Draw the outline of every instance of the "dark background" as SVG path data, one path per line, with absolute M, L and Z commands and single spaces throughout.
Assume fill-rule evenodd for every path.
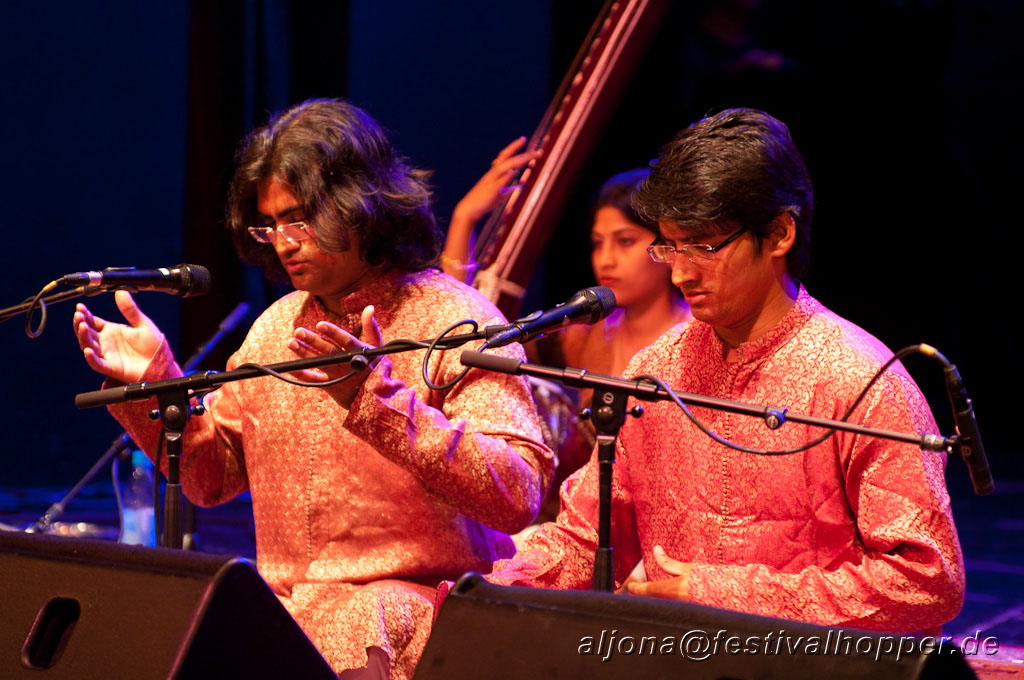
M 311 96 L 342 96 L 365 108 L 391 131 L 394 144 L 418 166 L 434 169 L 437 215 L 444 226 L 455 203 L 510 139 L 533 132 L 600 3 L 518 2 L 206 2 L 149 4 L 113 0 L 85 5 L 66 1 L 6 6 L 0 53 L 0 116 L 6 149 L 0 184 L 4 233 L 2 307 L 16 304 L 63 274 L 112 266 L 166 267 L 184 261 L 209 267 L 215 286 L 208 296 L 184 301 L 154 292 L 137 296 L 142 308 L 162 326 L 182 360 L 210 335 L 223 317 L 243 298 L 260 310 L 282 291 L 269 288 L 259 272 L 238 265 L 223 231 L 223 197 L 237 140 L 271 112 Z M 769 0 L 750 13 L 745 47 L 725 50 L 697 27 L 709 3 L 677 3 L 591 157 L 527 302 L 531 309 L 556 303 L 592 282 L 587 249 L 586 198 L 608 174 L 647 162 L 673 133 L 707 112 L 730 106 L 762 107 L 788 123 L 814 177 L 817 200 L 809 291 L 832 309 L 868 329 L 893 348 L 928 341 L 958 364 L 973 397 L 996 479 L 1024 478 L 1018 458 L 1015 395 L 1024 375 L 1013 352 L 1020 286 L 1021 222 L 1015 210 L 1019 184 L 1022 8 L 1014 0 L 805 3 Z M 70 329 L 73 302 L 52 305 L 43 337 L 27 339 L 20 316 L 0 326 L 3 450 L 0 484 L 11 486 L 70 486 L 100 454 L 120 428 L 103 410 L 76 411 L 73 395 L 98 388 L 100 380 L 85 366 Z M 952 428 L 937 364 L 911 358 L 908 367 L 925 390 L 944 434 Z M 777 52 L 785 58 L 780 69 L 729 69 L 729 63 L 750 48 Z M 117 317 L 111 295 L 89 301 L 98 314 Z M 948 477 L 964 477 L 963 465 L 952 460 Z M 224 352 L 210 366 L 223 366 Z

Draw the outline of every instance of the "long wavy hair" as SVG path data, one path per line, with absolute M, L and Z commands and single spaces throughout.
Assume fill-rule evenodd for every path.
M 391 145 L 380 126 L 366 112 L 342 100 L 312 99 L 274 115 L 266 125 L 251 132 L 241 144 L 228 196 L 227 222 L 241 259 L 262 266 L 270 278 L 287 278 L 272 246 L 253 241 L 246 230 L 258 223 L 257 197 L 260 184 L 271 177 L 287 185 L 302 201 L 306 219 L 313 227 L 318 248 L 326 252 L 345 252 L 350 246 L 350 232 L 358 233 L 361 258 L 370 266 L 416 271 L 436 265 L 443 240 L 430 205 L 429 172 L 412 167 Z

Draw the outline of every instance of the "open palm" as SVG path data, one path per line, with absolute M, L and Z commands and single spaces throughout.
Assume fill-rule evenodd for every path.
M 119 290 L 115 294 L 115 301 L 128 324 L 114 323 L 93 315 L 85 305 L 78 303 L 73 320 L 74 330 L 86 361 L 93 370 L 127 384 L 141 380 L 150 362 L 164 341 L 164 335 L 152 321 L 142 313 L 128 292 Z

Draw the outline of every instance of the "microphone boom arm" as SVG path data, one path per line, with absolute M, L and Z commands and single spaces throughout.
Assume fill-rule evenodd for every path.
M 73 289 L 60 292 L 41 298 L 41 303 L 50 304 L 86 295 L 93 295 L 102 291 L 98 290 L 94 291 L 88 291 L 84 286 L 80 286 Z M 28 311 L 31 307 L 38 306 L 37 302 L 34 306 L 31 298 L 20 304 L 0 310 L 0 322 L 6 321 L 20 313 Z
M 775 429 L 787 421 L 878 437 L 913 444 L 930 451 L 948 452 L 955 442 L 942 436 L 929 434 L 919 435 L 887 430 L 841 421 L 792 413 L 783 408 L 761 406 L 730 400 L 683 392 L 676 394 L 684 403 L 763 419 L 770 429 Z M 670 394 L 653 383 L 645 380 L 627 380 L 589 372 L 584 369 L 572 368 L 558 369 L 482 353 L 466 351 L 462 353 L 462 365 L 517 375 L 521 374 L 558 381 L 570 387 L 597 388 L 619 391 L 643 401 L 672 401 Z
M 378 356 L 426 348 L 430 341 L 397 340 L 375 348 L 364 348 L 277 363 L 259 367 L 244 367 L 225 372 L 209 371 L 166 380 L 138 382 L 127 385 L 78 394 L 75 398 L 76 407 L 83 409 L 131 401 L 144 400 L 163 394 L 185 391 L 191 393 L 205 392 L 227 382 L 268 376 L 268 372 L 260 368 L 270 369 L 279 374 L 348 362 L 368 360 Z M 472 333 L 448 336 L 435 343 L 437 349 L 442 350 L 455 348 L 472 341 L 485 338 L 485 330 Z

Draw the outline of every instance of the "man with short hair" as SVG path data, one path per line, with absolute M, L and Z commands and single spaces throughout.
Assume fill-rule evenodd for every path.
M 227 383 L 206 398 L 207 414 L 190 419 L 180 466 L 185 495 L 200 505 L 215 505 L 251 489 L 259 571 L 341 677 L 411 677 L 429 632 L 436 583 L 469 570 L 487 571 L 495 559 L 513 554 L 510 534 L 526 526 L 535 516 L 552 471 L 551 451 L 544 445 L 526 382 L 474 370 L 445 390 L 430 390 L 422 375 L 423 350 L 383 356 L 352 379 L 314 390 L 267 377 Z M 339 100 L 311 100 L 279 114 L 245 140 L 229 193 L 228 222 L 241 256 L 273 273 L 286 275 L 297 290 L 277 301 L 260 316 L 228 366 L 275 363 L 405 338 L 430 339 L 462 319 L 504 324 L 501 314 L 477 292 L 434 269 L 442 240 L 429 206 L 428 174 L 407 165 L 366 112 Z M 80 304 L 74 316 L 75 331 L 88 365 L 117 382 L 159 380 L 182 375 L 161 333 L 125 292 L 117 292 L 117 304 L 130 325 L 105 322 Z M 146 416 L 152 404 L 124 403 L 110 410 L 152 457 L 161 429 Z M 462 372 L 457 352 L 435 352 L 425 370 L 435 387 L 450 382 Z M 292 374 L 315 384 L 349 373 L 347 364 Z M 517 345 L 508 355 L 525 358 Z
M 934 630 L 958 613 L 964 596 L 964 567 L 944 481 L 945 455 L 864 435 L 839 432 L 805 451 L 784 455 L 755 455 L 735 450 L 708 438 L 670 402 L 647 405 L 643 418 L 627 420 L 619 435 L 614 472 L 611 535 L 618 584 L 641 558 L 649 581 L 628 584 L 631 593 L 691 601 L 715 607 L 824 624 L 900 632 Z M 813 196 L 809 175 L 785 125 L 759 110 L 730 109 L 693 124 L 663 148 L 633 200 L 640 213 L 659 225 L 661 241 L 649 249 L 654 258 L 672 266 L 672 279 L 690 306 L 695 321 L 672 329 L 633 358 L 624 376 L 656 374 L 677 391 L 780 407 L 798 413 L 836 419 L 843 416 L 891 352 L 869 334 L 826 309 L 798 283 L 807 266 Z M 598 467 L 596 457 L 562 486 L 559 518 L 523 540 L 515 558 L 497 563 L 489 579 L 495 583 L 583 589 L 591 584 L 597 536 Z M 936 427 L 922 393 L 900 365 L 884 374 L 853 411 L 850 422 L 903 432 L 936 432 Z M 702 408 L 692 408 L 704 425 L 731 441 L 755 449 L 779 451 L 812 442 L 822 430 L 792 423 L 772 432 L 759 419 Z

